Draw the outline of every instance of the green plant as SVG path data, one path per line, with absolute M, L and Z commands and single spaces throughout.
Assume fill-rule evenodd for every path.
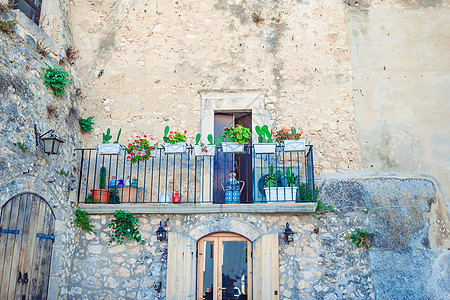
M 82 229 L 86 230 L 89 234 L 93 233 L 95 234 L 97 233 L 93 231 L 94 226 L 89 219 L 87 215 L 86 211 L 78 209 L 76 210 L 75 211 L 75 218 L 72 222 L 72 224 L 74 224 Z
M 251 139 L 252 135 L 249 128 L 246 128 L 241 125 L 237 124 L 234 128 L 230 125 L 224 128 L 223 135 L 222 135 L 225 142 L 236 142 L 242 144 L 248 144 L 250 139 Z
M 274 15 L 271 19 L 273 21 L 279 23 L 281 20 L 281 13 L 278 13 L 278 15 Z
M 14 29 L 17 23 L 17 21 L 15 20 L 4 20 L 6 21 L 0 20 L 0 30 L 6 32 L 7 34 L 11 34 L 14 33 Z
M 265 188 L 278 187 L 282 186 L 281 178 L 282 178 L 281 174 L 281 170 L 277 170 L 274 174 L 274 167 L 272 166 L 270 166 L 270 174 L 265 177 L 265 182 L 264 186 Z
M 287 187 L 294 187 L 297 183 L 298 176 L 296 176 L 293 172 L 292 173 L 288 167 L 286 170 Z
M 253 22 L 258 24 L 259 23 L 263 22 L 264 20 L 264 18 L 262 18 L 262 9 L 260 10 L 254 10 L 256 11 L 249 10 L 250 12 L 251 17 Z
M 85 203 L 88 204 L 95 204 L 99 203 L 99 199 L 93 199 L 92 195 L 90 193 L 85 200 Z
M 208 134 L 207 139 L 208 141 L 208 145 L 215 145 L 217 146 L 221 144 L 223 140 L 223 136 L 219 136 L 216 140 L 215 144 L 214 142 L 214 138 L 212 134 Z M 199 132 L 196 136 L 196 144 L 194 145 L 200 145 L 202 152 L 208 152 L 206 145 L 202 142 L 200 142 L 201 136 L 201 135 Z
M 363 209 L 363 212 L 366 214 L 368 214 L 370 210 L 370 208 L 366 207 L 366 209 Z
M 279 130 L 275 131 L 273 131 L 273 135 L 275 139 L 275 141 L 279 143 L 283 141 L 284 140 L 296 140 L 300 139 L 301 135 L 302 133 L 303 135 L 303 131 L 301 128 L 299 134 L 296 130 L 295 127 L 288 128 L 284 127 Z
M 111 204 L 119 204 L 120 202 L 120 197 L 119 197 L 117 189 L 116 188 L 111 191 L 111 195 L 108 200 L 108 203 Z
M 15 143 L 12 144 L 17 147 L 25 153 L 26 151 L 27 153 L 28 148 L 29 147 L 25 145 L 25 143 L 19 141 Z
M 180 132 L 176 131 L 170 131 L 169 126 L 166 126 L 164 130 L 164 135 L 163 139 L 165 143 L 173 144 L 182 142 L 186 142 L 187 140 L 186 134 L 187 132 L 185 129 L 184 134 Z
M 329 205 L 323 206 L 322 204 L 322 200 L 320 199 L 321 200 L 317 200 L 317 206 L 314 214 L 313 215 L 314 219 L 318 218 L 317 217 L 317 214 L 324 214 L 330 212 L 335 212 L 333 205 Z
M 47 57 L 47 56 L 49 52 L 47 48 L 47 46 L 40 41 L 37 41 L 35 49 L 39 54 L 45 57 Z
M 100 172 L 100 189 L 106 189 L 106 167 L 101 167 Z
M 63 167 L 60 172 L 61 175 L 66 176 L 67 176 L 67 173 L 64 169 Z
M 314 188 L 314 193 L 313 195 L 313 191 L 309 188 L 307 184 L 303 182 L 301 182 L 300 185 L 300 193 L 301 199 L 313 201 L 313 200 L 318 199 L 318 192 L 319 194 L 318 188 L 316 185 Z
M 358 248 L 365 246 L 368 250 L 371 246 L 371 243 L 379 232 L 378 231 L 371 233 L 364 230 L 360 228 L 356 228 L 354 232 L 348 235 L 347 236 L 348 240 L 349 238 L 353 244 Z
M 66 87 L 71 80 L 70 79 L 71 75 L 66 71 L 62 68 L 48 66 L 47 68 L 41 68 L 44 70 L 43 81 L 44 79 L 44 84 L 47 88 L 52 90 L 55 96 L 61 98 L 64 96 Z
M 86 132 L 92 132 L 93 130 L 93 129 L 92 125 L 96 124 L 91 120 L 95 117 L 93 116 L 89 116 L 89 117 L 85 119 L 80 117 L 79 120 L 80 125 L 82 130 Z
M 128 239 L 132 241 L 135 241 L 145 246 L 145 242 L 141 237 L 138 226 L 138 219 L 133 213 L 120 210 L 118 210 L 114 213 L 114 217 L 111 221 L 107 226 L 113 230 L 112 234 L 108 234 L 109 239 L 108 246 L 115 242 L 120 245 L 124 244 L 123 243 L 124 239 Z
M 103 133 L 103 137 L 102 144 L 109 144 L 112 137 L 110 133 L 111 132 L 110 128 L 108 128 L 106 133 L 107 134 Z M 118 144 L 119 142 L 119 138 L 121 134 L 121 129 L 119 129 L 119 130 L 116 141 L 114 141 L 114 144 Z
M 261 127 L 257 126 L 255 128 L 256 132 L 258 135 L 258 143 L 273 143 L 272 134 L 267 125 L 265 125 Z
M 143 161 L 148 160 L 151 156 L 151 150 L 157 149 L 158 145 L 157 141 L 155 144 L 151 145 L 145 134 L 142 139 L 139 135 L 133 142 L 132 142 L 128 144 L 128 147 L 124 149 L 128 152 L 127 160 L 131 160 L 131 163 L 135 163 L 139 161 Z M 151 137 L 150 140 L 154 140 Z

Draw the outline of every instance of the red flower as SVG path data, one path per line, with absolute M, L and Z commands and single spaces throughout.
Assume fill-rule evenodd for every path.
M 149 153 L 150 152 L 146 152 L 147 156 Z
M 147 136 L 145 135 L 142 137 L 147 138 Z
M 131 156 L 135 156 L 134 155 L 133 151 L 132 153 L 130 153 Z
M 187 132 L 187 130 L 185 130 L 184 133 L 185 135 Z
M 136 154 L 141 155 L 141 152 L 140 151 Z
M 131 159 L 131 156 L 127 156 L 127 159 Z
M 139 139 L 140 142 L 142 142 L 142 139 Z

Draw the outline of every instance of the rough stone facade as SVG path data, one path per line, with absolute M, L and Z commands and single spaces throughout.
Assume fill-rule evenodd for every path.
M 74 196 L 69 187 L 76 186 L 77 160 L 74 156 L 74 149 L 80 145 L 80 131 L 78 123 L 78 109 L 74 89 L 68 89 L 68 95 L 62 99 L 58 99 L 43 85 L 42 74 L 42 67 L 58 65 L 58 59 L 46 58 L 36 52 L 35 48 L 36 42 L 30 34 L 23 38 L 16 33 L 9 35 L 0 31 L 0 128 L 2 135 L 0 142 L 0 208 L 7 201 L 17 194 L 25 192 L 38 194 L 48 202 L 55 214 L 56 219 L 55 228 L 57 233 L 53 251 L 52 269 L 50 280 L 50 299 L 56 299 L 58 293 L 64 291 L 70 270 L 70 257 L 74 250 L 75 244 L 72 238 L 74 234 L 73 227 L 70 222 L 73 210 L 76 205 Z M 48 156 L 35 146 L 34 123 L 41 134 L 51 129 L 66 141 L 60 148 L 60 154 Z M 27 148 L 25 152 L 12 143 L 22 142 Z M 10 13 L 6 14 L 0 13 L 0 17 L 5 18 L 11 17 Z M 60 174 L 63 168 L 68 175 Z M 72 69 L 72 74 L 76 76 Z
M 146 240 L 145 247 L 129 241 L 122 246 L 107 246 L 107 234 L 111 231 L 107 227 L 112 215 L 95 215 L 91 217 L 98 235 L 91 235 L 81 232 L 75 237 L 79 241 L 74 258 L 68 298 L 75 299 L 83 298 L 134 299 L 164 299 L 166 288 L 165 277 L 167 245 L 156 240 L 155 232 L 160 220 L 167 220 L 167 230 L 183 233 L 197 232 L 200 224 L 207 224 L 209 232 L 233 231 L 237 228 L 231 225 L 230 220 L 238 220 L 265 233 L 283 232 L 285 223 L 289 222 L 296 235 L 292 244 L 287 244 L 280 238 L 279 251 L 280 269 L 280 299 L 393 299 L 446 299 L 450 294 L 447 275 L 448 269 L 449 219 L 437 217 L 437 204 L 443 200 L 437 197 L 434 186 L 430 181 L 422 179 L 378 178 L 356 179 L 328 179 L 322 187 L 320 196 L 326 204 L 334 204 L 337 212 L 318 216 L 316 220 L 310 215 L 227 214 L 195 215 L 138 215 L 141 233 Z M 355 248 L 346 236 L 354 231 L 357 226 L 371 232 L 379 231 L 372 248 L 368 250 Z M 161 293 L 156 292 L 155 285 L 162 281 Z M 253 232 L 240 232 L 250 238 Z M 446 224 L 438 229 L 437 224 Z

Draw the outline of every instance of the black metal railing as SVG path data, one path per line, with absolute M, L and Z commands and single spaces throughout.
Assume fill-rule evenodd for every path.
M 148 160 L 132 163 L 126 159 L 128 155 L 125 151 L 118 155 L 99 155 L 96 149 L 76 149 L 80 158 L 78 196 L 78 203 L 103 203 L 107 204 L 122 203 L 211 203 L 220 204 L 237 203 L 244 204 L 316 201 L 316 194 L 314 179 L 313 145 L 306 145 L 305 151 L 293 152 L 285 152 L 282 145 L 277 145 L 275 154 L 255 154 L 254 147 L 246 145 L 243 153 L 224 153 L 221 146 L 215 147 L 215 156 L 195 156 L 193 146 L 187 146 L 187 152 L 180 154 L 166 154 L 164 148 L 158 148 L 155 156 Z M 235 172 L 235 181 L 231 180 L 231 171 Z

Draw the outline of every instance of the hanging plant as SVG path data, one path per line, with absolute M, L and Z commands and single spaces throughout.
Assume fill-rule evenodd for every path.
M 110 245 L 114 242 L 122 246 L 124 239 L 128 239 L 132 241 L 136 241 L 142 245 L 145 245 L 145 241 L 141 237 L 138 226 L 138 219 L 133 213 L 122 210 L 118 210 L 114 213 L 114 217 L 111 221 L 107 226 L 113 230 L 113 232 L 107 235 L 110 239 L 107 245 Z
M 74 224 L 82 229 L 86 230 L 89 234 L 93 233 L 95 234 L 97 233 L 93 231 L 94 226 L 90 221 L 87 215 L 86 211 L 78 209 L 76 210 L 75 211 L 75 218 L 72 222 L 72 224 Z
M 375 237 L 379 232 L 378 231 L 371 233 L 360 228 L 356 228 L 354 232 L 348 235 L 347 236 L 348 240 L 349 238 L 353 244 L 358 248 L 365 246 L 365 248 L 369 249 Z

